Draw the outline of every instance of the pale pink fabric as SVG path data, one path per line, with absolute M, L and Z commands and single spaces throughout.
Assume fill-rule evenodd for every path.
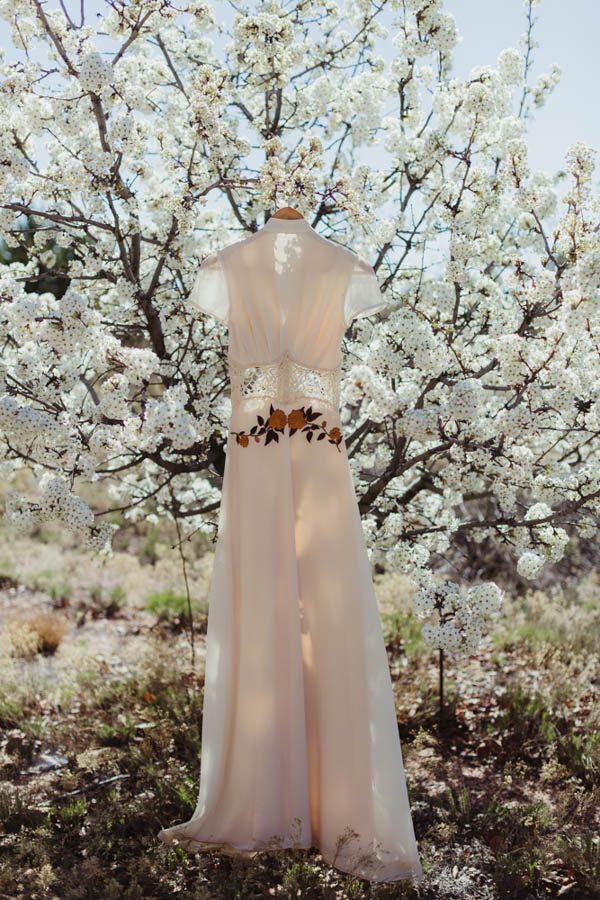
M 410 811 L 388 663 L 366 547 L 345 445 L 307 438 L 302 431 L 280 434 L 278 442 L 237 444 L 233 431 L 250 430 L 259 415 L 267 420 L 271 404 L 286 411 L 311 405 L 331 427 L 341 428 L 339 410 L 305 396 L 283 403 L 278 398 L 249 397 L 233 404 L 209 602 L 199 796 L 192 820 L 159 832 L 165 843 L 177 838 L 188 849 L 220 848 L 245 855 L 270 847 L 317 847 L 327 864 L 372 881 L 423 878 Z M 341 360 L 341 339 L 352 318 L 381 310 L 385 303 L 372 267 L 356 254 L 318 235 L 306 220 L 270 220 L 257 233 L 205 258 L 190 298 L 194 306 L 228 323 L 230 361 L 246 365 L 272 363 L 286 354 L 309 368 L 335 367 Z

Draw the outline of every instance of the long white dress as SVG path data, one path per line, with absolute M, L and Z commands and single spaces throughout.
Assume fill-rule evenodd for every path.
M 366 546 L 339 416 L 341 340 L 352 318 L 374 313 L 386 306 L 373 269 L 363 258 L 319 235 L 305 219 L 282 220 L 272 217 L 259 231 L 208 256 L 200 266 L 190 299 L 195 308 L 228 323 L 232 407 L 208 614 L 199 798 L 191 820 L 162 830 L 159 836 L 165 843 L 176 839 L 188 849 L 222 849 L 243 854 L 274 847 L 317 847 L 326 863 L 373 882 L 423 878 L 410 812 L 390 674 Z

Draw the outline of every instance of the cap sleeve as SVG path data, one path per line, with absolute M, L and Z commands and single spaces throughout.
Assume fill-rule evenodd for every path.
M 387 306 L 387 301 L 382 294 L 379 285 L 374 269 L 364 258 L 357 256 L 354 263 L 354 268 L 351 274 L 344 301 L 344 319 L 347 327 L 354 318 L 370 315 L 383 309 Z
M 228 322 L 229 312 L 229 297 L 225 274 L 218 252 L 213 252 L 203 260 L 197 272 L 196 278 L 189 296 L 189 304 L 194 309 L 208 314 L 224 322 Z

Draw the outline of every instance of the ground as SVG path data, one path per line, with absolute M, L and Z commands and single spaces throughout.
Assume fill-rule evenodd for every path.
M 439 719 L 437 659 L 420 639 L 420 626 L 411 613 L 409 581 L 396 573 L 378 573 L 375 582 L 397 701 L 397 714 L 414 824 L 426 878 L 419 890 L 408 884 L 370 885 L 327 867 L 315 850 L 283 850 L 247 861 L 216 852 L 194 855 L 158 842 L 159 828 L 190 817 L 197 797 L 207 598 L 214 546 L 200 536 L 185 546 L 194 616 L 194 672 L 185 592 L 175 534 L 146 524 L 122 529 L 116 554 L 104 562 L 79 547 L 71 536 L 49 527 L 31 538 L 17 538 L 0 529 L 0 898 L 169 898 L 347 897 L 494 898 L 600 898 L 600 751 L 599 712 L 600 580 L 591 573 L 552 590 L 508 594 L 502 616 L 475 655 L 446 662 L 446 707 Z

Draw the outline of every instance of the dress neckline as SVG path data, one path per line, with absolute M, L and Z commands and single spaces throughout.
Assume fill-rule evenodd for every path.
M 308 221 L 304 217 L 295 219 L 285 219 L 271 216 L 263 226 L 261 230 L 286 232 L 309 231 L 314 230 Z

